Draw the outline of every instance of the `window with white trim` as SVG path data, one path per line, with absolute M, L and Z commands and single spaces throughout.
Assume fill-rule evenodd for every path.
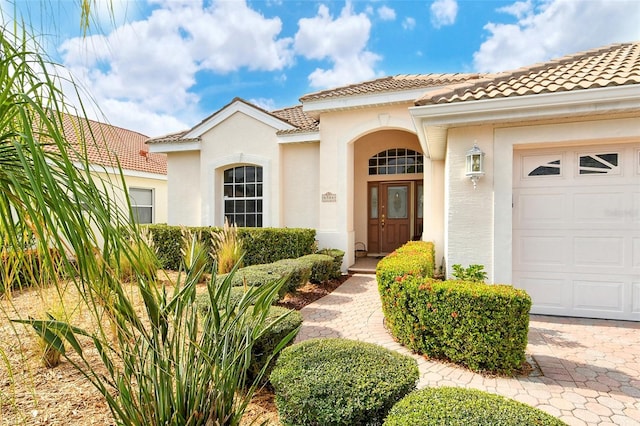
M 151 224 L 154 220 L 154 190 L 146 188 L 129 188 L 129 195 L 131 206 L 133 221 L 139 224 Z
M 223 174 L 224 178 L 224 215 L 228 220 L 230 224 L 235 224 L 240 227 L 263 227 L 263 172 L 262 167 L 256 166 L 238 166 L 224 170 Z

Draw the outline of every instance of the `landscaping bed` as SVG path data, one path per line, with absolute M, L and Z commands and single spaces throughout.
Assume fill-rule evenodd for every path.
M 31 328 L 23 325 L 14 325 L 19 337 L 17 338 L 12 324 L 7 321 L 7 317 L 16 318 L 15 312 L 20 312 L 23 318 L 29 316 L 42 317 L 43 296 L 33 289 L 15 293 L 11 300 L 1 299 L 2 319 L 0 323 L 0 340 L 13 343 L 3 345 L 5 353 L 0 353 L 0 425 L 112 425 L 114 422 L 103 396 L 68 362 L 64 360 L 57 367 L 49 369 L 41 365 L 37 340 Z M 297 310 L 330 293 L 346 280 L 348 275 L 320 284 L 309 283 L 298 290 L 296 294 L 287 296 L 276 305 Z M 256 393 L 252 403 L 246 412 L 247 424 L 253 419 L 267 420 L 269 424 L 278 424 L 278 416 L 271 392 L 263 390 Z M 73 317 L 73 324 L 91 331 L 96 325 L 91 323 L 91 315 L 78 308 Z M 79 296 L 73 286 L 69 286 L 64 299 L 68 308 L 78 305 Z M 99 357 L 88 340 L 82 340 L 88 358 L 95 361 L 95 365 L 100 365 Z M 132 294 L 136 309 L 144 309 L 133 285 L 125 285 L 128 292 Z M 177 273 L 159 274 L 160 281 L 166 286 L 171 286 L 171 282 L 177 278 Z M 7 372 L 4 356 L 14 370 Z

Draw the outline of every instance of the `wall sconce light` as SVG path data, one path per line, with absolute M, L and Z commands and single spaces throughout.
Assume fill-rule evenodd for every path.
M 477 186 L 477 182 L 484 174 L 484 152 L 481 151 L 475 142 L 473 148 L 467 152 L 466 157 L 466 176 L 470 178 L 472 182 L 475 190 Z

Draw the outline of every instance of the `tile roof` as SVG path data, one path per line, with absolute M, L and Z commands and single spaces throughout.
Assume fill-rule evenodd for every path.
M 611 45 L 566 56 L 561 58 L 488 77 L 451 86 L 426 94 L 416 101 L 416 105 L 442 104 L 458 102 L 551 93 L 636 84 L 640 84 L 640 42 L 631 42 Z
M 296 106 L 282 109 L 271 112 L 271 114 L 283 120 L 296 127 L 296 129 L 279 131 L 278 134 L 287 134 L 314 131 L 318 131 L 319 121 L 303 111 L 302 105 L 298 105 Z
M 216 115 L 235 102 L 241 102 L 287 123 L 295 127 L 295 129 L 278 131 L 278 134 L 288 134 L 303 133 L 318 130 L 319 121 L 303 111 L 302 105 L 293 106 L 273 111 L 268 111 L 240 98 L 235 97 L 231 102 L 203 120 L 193 128 L 174 133 L 148 139 L 147 143 L 153 144 L 168 143 L 175 143 L 187 142 L 195 140 L 199 140 L 199 138 L 191 139 L 184 139 L 183 137 L 192 130 Z
M 87 140 L 86 147 L 90 163 L 107 167 L 117 167 L 116 157 L 120 163 L 121 169 L 167 175 L 166 154 L 149 153 L 145 141 L 149 138 L 140 133 L 96 121 L 83 119 L 66 113 L 63 118 L 64 133 L 68 142 L 78 150 L 81 146 L 79 142 L 83 139 Z
M 453 74 L 432 73 L 428 74 L 400 75 L 384 77 L 372 80 L 304 95 L 299 101 L 303 102 L 360 95 L 375 94 L 432 87 L 437 86 L 445 86 L 479 78 L 483 76 L 482 74 L 453 73 Z
M 183 136 L 187 134 L 191 129 L 186 129 L 188 130 L 184 130 L 177 132 L 168 134 L 152 138 L 146 140 L 147 143 L 161 143 L 182 142 L 186 142 L 194 139 L 183 139 Z

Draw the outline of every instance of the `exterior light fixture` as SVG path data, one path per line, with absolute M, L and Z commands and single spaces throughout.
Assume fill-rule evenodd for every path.
M 484 152 L 481 151 L 475 142 L 473 148 L 467 152 L 466 157 L 466 176 L 470 178 L 472 182 L 475 190 L 477 186 L 477 182 L 484 174 Z

